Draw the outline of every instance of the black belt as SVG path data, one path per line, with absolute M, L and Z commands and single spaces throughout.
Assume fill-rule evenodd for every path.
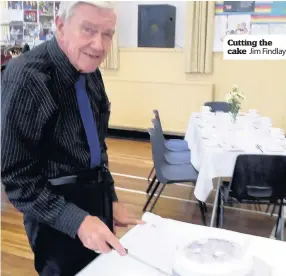
M 96 167 L 92 169 L 85 171 L 82 172 L 78 175 L 65 176 L 48 180 L 50 184 L 54 186 L 58 186 L 70 184 L 74 184 L 80 182 L 96 180 L 101 182 L 104 177 L 103 178 L 103 173 L 105 173 L 109 172 L 107 167 L 103 167 L 105 166 L 101 167 Z

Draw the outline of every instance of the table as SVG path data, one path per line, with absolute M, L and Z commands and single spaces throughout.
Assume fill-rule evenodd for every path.
M 194 194 L 198 200 L 205 202 L 214 188 L 213 179 L 218 178 L 217 187 L 211 219 L 210 226 L 214 225 L 215 214 L 218 199 L 219 189 L 223 177 L 232 177 L 233 172 L 237 156 L 241 154 L 257 154 L 286 155 L 286 140 L 284 136 L 271 136 L 269 133 L 271 122 L 270 118 L 261 117 L 255 114 L 239 116 L 236 124 L 231 124 L 229 114 L 225 113 L 193 113 L 189 122 L 185 137 L 191 151 L 191 163 L 199 173 L 194 192 Z M 261 146 L 258 149 L 257 145 Z
M 171 274 L 172 270 L 173 255 L 176 247 L 194 240 L 211 236 L 235 239 L 239 242 L 242 241 L 247 241 L 249 245 L 249 249 L 252 254 L 266 262 L 273 267 L 273 276 L 277 276 L 286 275 L 286 269 L 284 264 L 286 253 L 286 243 L 279 241 L 239 233 L 226 230 L 196 225 L 163 218 L 159 216 L 149 213 L 145 213 L 142 218 L 147 222 L 145 225 L 138 225 L 131 229 L 121 240 L 122 244 L 131 252 L 135 255 L 165 271 Z M 144 276 L 158 276 L 163 274 L 140 263 L 127 256 L 121 257 L 114 250 L 110 253 L 99 257 L 92 262 L 77 275 L 80 276 L 92 276 L 96 275 L 101 276 Z
M 198 200 L 205 202 L 213 189 L 213 179 L 224 177 L 232 177 L 233 172 L 237 156 L 241 154 L 263 154 L 286 155 L 286 148 L 280 147 L 277 150 L 278 143 L 274 139 L 269 141 L 277 144 L 273 146 L 273 151 L 271 151 L 270 146 L 265 143 L 269 137 L 263 137 L 263 133 L 253 127 L 249 124 L 252 129 L 251 131 L 246 129 L 233 129 L 229 126 L 218 128 L 219 127 L 214 128 L 209 126 L 211 123 L 215 125 L 215 119 L 205 123 L 202 122 L 200 113 L 193 113 L 191 116 L 186 133 L 185 138 L 191 151 L 191 163 L 199 173 L 194 192 L 194 194 Z M 235 139 L 234 143 L 238 144 L 239 148 L 225 148 L 229 145 L 223 144 L 223 140 L 231 140 Z M 224 117 L 220 124 L 226 124 L 225 118 L 231 117 L 228 114 L 222 114 L 221 117 Z M 263 153 L 255 146 L 258 144 L 265 144 L 263 148 Z M 212 113 L 214 118 L 216 116 Z M 236 137 L 234 134 L 236 131 Z

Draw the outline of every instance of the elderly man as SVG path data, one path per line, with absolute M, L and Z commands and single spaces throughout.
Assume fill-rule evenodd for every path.
M 11 61 L 2 74 L 2 165 L 1 172 L 3 185 L 11 203 L 24 214 L 24 224 L 30 244 L 35 256 L 35 268 L 40 275 L 74 275 L 98 255 L 94 252 L 109 253 L 111 246 L 121 255 L 127 254 L 114 234 L 113 223 L 123 226 L 144 222 L 129 218 L 126 210 L 117 198 L 112 177 L 107 167 L 107 158 L 105 140 L 110 111 L 110 106 L 98 66 L 102 63 L 110 49 L 116 22 L 116 15 L 108 2 L 90 1 L 77 1 L 75 2 L 62 2 L 56 21 L 56 37 Z

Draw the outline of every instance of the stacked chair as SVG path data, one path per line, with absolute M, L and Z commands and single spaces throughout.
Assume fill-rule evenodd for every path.
M 249 204 L 274 204 L 274 206 L 279 206 L 278 215 L 275 230 L 275 236 L 277 239 L 284 240 L 284 225 L 283 206 L 285 206 L 286 192 L 286 156 L 274 155 L 256 155 L 247 154 L 243 155 L 239 155 L 237 158 L 232 178 L 231 183 L 225 183 L 220 187 L 218 204 L 217 209 L 217 227 L 223 228 L 224 210 L 224 206 L 232 203 Z
M 196 180 L 197 182 L 198 173 L 192 165 L 190 161 L 190 151 L 171 151 L 167 148 L 165 139 L 162 130 L 160 122 L 156 116 L 152 121 L 154 128 L 149 128 L 148 131 L 150 138 L 152 146 L 152 153 L 154 165 L 155 175 L 152 180 L 147 190 L 148 198 L 143 210 L 145 212 L 147 208 L 159 187 L 161 184 L 161 187 L 154 202 L 150 210 L 151 213 L 165 187 L 170 184 L 192 182 L 195 186 Z M 205 203 L 199 201 L 199 205 L 203 222 L 206 226 L 206 219 L 205 215 L 206 207 Z
M 185 140 L 177 139 L 171 139 L 167 140 L 164 138 L 162 126 L 158 110 L 154 110 L 153 112 L 155 116 L 155 118 L 158 122 L 158 130 L 162 133 L 163 139 L 163 143 L 165 147 L 168 152 L 165 154 L 166 162 L 167 162 L 174 165 L 178 164 L 185 164 L 190 163 L 191 158 L 190 155 L 190 151 L 188 145 L 188 144 Z M 153 167 L 150 172 L 148 178 L 148 182 L 151 180 L 151 182 L 155 181 L 155 176 L 153 176 L 152 181 L 151 178 L 155 168 Z
M 207 102 L 203 105 L 208 106 L 211 108 L 211 112 L 215 112 L 219 111 L 226 112 L 226 113 L 230 112 L 230 107 L 229 103 L 220 101 L 215 101 L 211 102 Z

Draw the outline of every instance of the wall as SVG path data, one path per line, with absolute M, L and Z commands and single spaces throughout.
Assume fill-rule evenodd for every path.
M 243 106 L 244 111 L 250 108 L 258 109 L 263 115 L 272 117 L 274 126 L 286 129 L 286 96 L 285 83 L 286 61 L 224 61 L 221 53 L 214 53 L 214 73 L 209 75 L 193 75 L 184 73 L 184 57 L 182 49 L 159 49 L 131 48 L 127 49 L 121 48 L 120 53 L 120 63 L 121 67 L 119 71 L 103 71 L 106 88 L 112 104 L 112 112 L 110 126 L 116 128 L 125 128 L 145 130 L 151 126 L 152 111 L 155 107 L 160 111 L 165 132 L 178 133 L 184 133 L 187 127 L 188 120 L 191 113 L 198 110 L 205 101 L 214 100 L 224 100 L 224 96 L 231 88 L 233 84 L 237 84 L 246 95 L 247 99 Z

